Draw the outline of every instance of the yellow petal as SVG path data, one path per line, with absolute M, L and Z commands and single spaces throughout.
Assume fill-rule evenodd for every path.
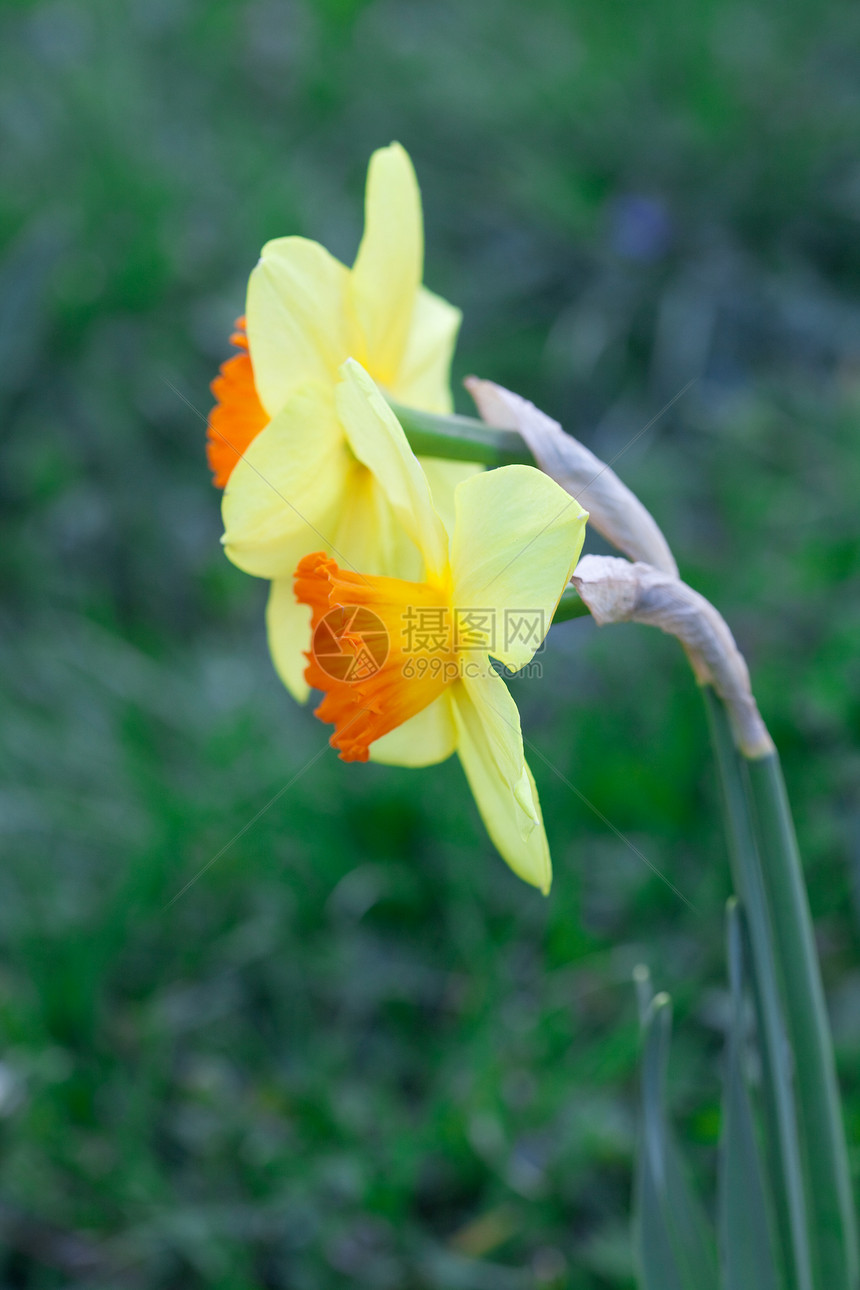
M 340 363 L 351 353 L 347 314 L 348 270 L 316 242 L 297 237 L 287 237 L 267 242 L 249 281 L 246 310 L 246 326 L 257 392 L 270 417 L 280 411 L 294 387 L 308 380 L 334 382 Z
M 450 367 L 462 316 L 460 311 L 422 286 L 416 297 L 405 350 L 396 378 L 390 386 L 391 397 L 405 405 L 442 414 L 451 412 L 453 406 L 450 387 Z
M 429 483 L 433 503 L 449 534 L 453 532 L 455 513 L 455 490 L 460 483 L 483 470 L 483 466 L 479 464 L 436 458 L 419 457 L 419 462 Z
M 550 888 L 552 873 L 548 846 L 534 780 L 525 761 L 518 709 L 504 682 L 487 668 L 485 660 L 481 674 L 458 681 L 450 690 L 457 730 L 457 750 L 479 810 L 492 840 L 502 857 L 517 875 L 546 894 Z
M 303 674 L 308 663 L 304 652 L 310 648 L 310 631 L 311 615 L 309 606 L 296 601 L 293 590 L 293 577 L 289 576 L 276 579 L 272 582 L 266 610 L 266 621 L 269 646 L 273 663 L 282 682 L 297 701 L 303 704 L 307 700 L 309 688 Z
M 529 466 L 513 465 L 473 476 L 458 486 L 455 496 L 455 524 L 451 543 L 452 599 L 456 622 L 474 629 L 478 615 L 487 626 L 489 653 L 515 671 L 528 662 L 548 631 L 555 608 L 580 554 L 588 514 L 550 477 Z
M 447 572 L 447 536 L 443 523 L 434 509 L 427 479 L 411 449 L 400 425 L 384 398 L 363 368 L 353 360 L 348 360 L 341 368 L 342 380 L 336 391 L 336 399 L 341 423 L 356 457 L 365 464 L 377 479 L 398 519 L 423 556 L 428 578 L 444 579 Z
M 421 281 L 423 264 L 423 230 L 420 195 L 413 167 L 407 153 L 398 143 L 375 152 L 371 158 L 366 185 L 364 234 L 350 278 L 353 310 L 364 339 L 364 353 L 359 355 L 379 382 L 391 389 L 407 346 L 417 291 Z
M 413 581 L 421 577 L 424 565 L 420 552 L 399 523 L 383 489 L 371 471 L 353 457 L 332 531 L 331 552 L 342 567 L 365 574 L 395 577 Z
M 293 393 L 287 403 L 250 445 L 232 472 L 221 503 L 225 532 L 223 540 L 228 557 L 247 573 L 270 578 L 291 575 L 300 556 L 331 546 L 336 516 L 350 469 L 351 457 L 345 445 L 334 408 L 331 388 L 307 385 Z
M 370 759 L 381 764 L 415 767 L 427 766 L 443 761 L 455 751 L 457 736 L 449 693 L 442 693 L 435 701 L 399 726 L 373 743 L 370 748 Z

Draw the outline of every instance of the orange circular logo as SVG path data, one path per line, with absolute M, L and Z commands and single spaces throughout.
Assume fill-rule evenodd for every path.
M 369 679 L 384 665 L 389 653 L 389 635 L 382 620 L 364 606 L 345 606 L 332 609 L 318 623 L 312 638 L 312 652 L 315 660 L 323 671 L 337 681 L 352 683 Z

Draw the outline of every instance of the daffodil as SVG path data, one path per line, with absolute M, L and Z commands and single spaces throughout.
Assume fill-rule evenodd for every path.
M 489 662 L 491 657 L 515 672 L 526 665 L 542 641 L 581 550 L 586 514 L 549 476 L 529 466 L 510 466 L 472 476 L 457 486 L 450 534 L 436 508 L 425 476 L 388 404 L 360 365 L 350 360 L 341 367 L 343 379 L 336 391 L 337 409 L 354 455 L 375 478 L 393 514 L 421 555 L 421 575 L 413 580 L 375 575 L 360 567 L 345 569 L 323 550 L 301 558 L 295 573 L 295 596 L 313 611 L 306 680 L 325 695 L 315 714 L 336 727 L 330 741 L 344 759 L 426 767 L 457 752 L 491 838 L 504 859 L 521 878 L 547 892 L 551 879 L 550 857 L 535 784 L 525 760 L 518 710 L 504 681 Z
M 349 356 L 358 361 L 385 393 L 407 405 L 444 414 L 451 410 L 449 367 L 460 319 L 459 311 L 422 286 L 423 234 L 420 195 L 411 162 L 399 144 L 374 152 L 368 171 L 364 233 L 354 265 L 350 270 L 317 243 L 297 236 L 269 241 L 249 281 L 246 310 L 233 339 L 242 351 L 224 365 L 212 388 L 219 402 L 210 419 L 209 456 L 216 484 L 225 487 L 223 510 L 226 554 L 243 570 L 273 581 L 266 615 L 271 653 L 283 681 L 299 700 L 307 697 L 302 651 L 309 612 L 293 598 L 292 573 L 300 556 L 322 545 L 340 560 L 375 572 L 406 576 L 418 563 L 417 553 L 401 535 L 374 477 L 354 455 L 339 419 L 334 396 L 340 366 Z M 468 464 L 434 460 L 423 463 L 440 508 L 449 509 L 455 485 L 478 469 Z

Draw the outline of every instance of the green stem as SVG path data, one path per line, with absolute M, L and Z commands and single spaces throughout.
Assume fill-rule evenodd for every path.
M 850 1178 L 834 1057 L 810 911 L 795 834 L 778 754 L 748 761 L 748 791 L 757 835 L 767 901 L 771 915 L 778 966 L 787 1007 L 788 1028 L 794 1055 L 794 1067 L 810 1207 L 813 1217 L 819 1280 L 822 1290 L 855 1290 L 858 1282 L 858 1248 Z
M 390 401 L 390 405 L 404 430 L 415 455 L 473 462 L 491 466 L 514 464 L 534 464 L 534 459 L 518 433 L 493 427 L 475 418 L 452 415 L 438 415 L 421 411 Z
M 725 709 L 709 686 L 703 689 L 721 785 L 735 889 L 745 912 L 751 950 L 753 991 L 763 1070 L 763 1089 L 768 1128 L 769 1174 L 783 1256 L 790 1290 L 813 1290 L 813 1279 L 795 1097 L 788 1058 L 789 1053 L 767 897 L 743 773 L 743 763 L 735 747 Z
M 588 616 L 590 611 L 585 603 L 572 587 L 567 587 L 564 591 L 556 608 L 552 621 L 553 625 L 562 622 L 577 618 Z

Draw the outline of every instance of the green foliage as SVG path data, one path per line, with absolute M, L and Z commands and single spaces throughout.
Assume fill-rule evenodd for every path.
M 773 1202 L 768 1193 L 757 1136 L 754 1111 L 745 1066 L 746 1031 L 744 954 L 742 917 L 733 897 L 728 909 L 727 953 L 731 991 L 731 1021 L 727 1044 L 723 1101 L 723 1132 L 721 1145 L 718 1225 L 721 1261 L 725 1290 L 744 1290 L 751 1285 L 763 1290 L 777 1290 L 782 1278 L 778 1275 L 773 1234 Z
M 616 455 L 693 375 L 698 382 L 615 466 L 656 513 L 688 578 L 722 607 L 750 659 L 761 706 L 781 750 L 806 861 L 850 1124 L 860 1124 L 856 883 L 860 595 L 856 144 L 860 19 L 843 5 L 565 3 L 258 0 L 32 0 L 0 8 L 0 93 L 5 131 L 0 216 L 0 509 L 2 821 L 0 904 L 0 1281 L 22 1287 L 96 1286 L 407 1290 L 630 1290 L 634 1270 L 626 1222 L 635 1141 L 637 1041 L 628 974 L 644 957 L 673 995 L 678 1015 L 669 1094 L 696 1183 L 709 1195 L 726 1009 L 721 922 L 729 882 L 700 702 L 672 642 L 636 628 L 600 633 L 583 621 L 554 628 L 539 680 L 515 682 L 557 868 L 551 900 L 524 890 L 491 852 L 455 763 L 421 772 L 343 766 L 325 752 L 325 730 L 278 687 L 262 639 L 264 588 L 229 566 L 218 550 L 218 504 L 202 456 L 203 415 L 250 266 L 267 236 L 303 232 L 351 259 L 360 230 L 363 171 L 371 148 L 398 136 L 413 154 L 425 194 L 429 284 L 466 311 L 457 375 L 476 370 L 532 397 L 606 458 Z M 636 852 L 658 867 L 691 903 L 681 903 Z
M 783 1282 L 776 1269 L 774 1244 L 771 1239 L 772 1203 L 756 1138 L 755 1113 L 744 1067 L 744 1051 L 747 1036 L 742 916 L 733 897 L 728 908 L 728 951 L 731 1000 L 724 1069 L 723 1121 L 720 1148 L 720 1182 L 718 1211 L 719 1265 L 717 1269 L 712 1229 L 689 1182 L 667 1112 L 665 1084 L 671 1034 L 671 999 L 665 992 L 652 997 L 647 969 L 637 968 L 642 1038 L 641 1081 L 641 1139 L 638 1153 L 634 1221 L 639 1286 L 644 1290 L 699 1290 L 700 1286 L 723 1290 L 774 1290 Z
M 749 931 L 752 991 L 756 1010 L 758 1047 L 762 1070 L 762 1100 L 768 1135 L 769 1192 L 777 1220 L 779 1249 L 784 1263 L 785 1285 L 793 1290 L 811 1290 L 814 1285 L 814 1247 L 815 1229 L 811 1213 L 811 1193 L 805 1182 L 802 1136 L 803 1115 L 800 1094 L 794 1075 L 794 1056 L 798 1044 L 792 1045 L 788 1017 L 794 1002 L 783 992 L 778 953 L 779 940 L 770 899 L 775 883 L 766 881 L 761 862 L 760 840 L 747 792 L 748 765 L 735 746 L 726 711 L 709 686 L 703 692 L 719 776 L 734 887 L 742 904 L 745 924 Z M 730 957 L 730 971 L 737 970 Z
M 642 1138 L 638 1155 L 634 1215 L 634 1237 L 641 1290 L 717 1290 L 717 1273 L 714 1246 L 707 1220 L 685 1174 L 680 1152 L 669 1124 L 665 1106 L 665 1082 L 671 1032 L 671 1000 L 666 993 L 656 994 L 643 1008 L 641 1020 L 643 1039 L 641 1066 Z

